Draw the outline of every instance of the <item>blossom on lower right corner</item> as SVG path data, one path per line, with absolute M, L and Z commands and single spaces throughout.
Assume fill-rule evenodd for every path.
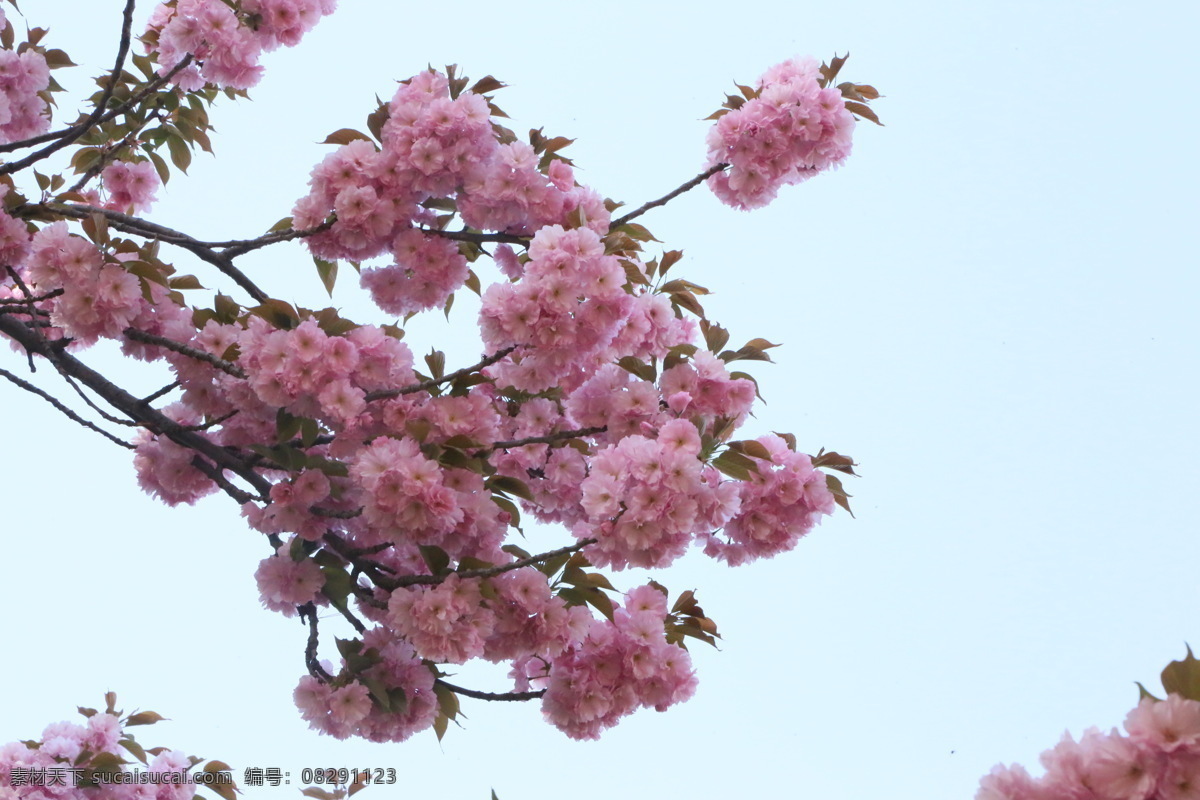
M 1086 800 L 1194 800 L 1200 796 L 1200 702 L 1170 693 L 1164 701 L 1146 697 L 1128 715 L 1125 721 L 1126 736 L 1114 729 L 1107 735 L 1095 728 L 1087 730 L 1077 742 L 1068 734 L 1054 747 L 1043 753 L 1040 759 L 1047 772 L 1035 779 L 1022 767 L 997 765 L 981 782 L 975 800 L 1059 800 L 1064 797 Z

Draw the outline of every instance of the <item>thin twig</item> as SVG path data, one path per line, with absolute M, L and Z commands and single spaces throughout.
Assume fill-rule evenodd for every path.
M 589 537 L 581 540 L 575 544 L 525 558 L 507 564 L 481 569 L 454 571 L 441 576 L 427 575 L 410 575 L 387 581 L 388 585 L 379 584 L 389 590 L 414 585 L 437 585 L 443 582 L 452 574 L 456 574 L 462 579 L 488 578 L 510 571 L 530 566 L 553 559 L 558 556 L 575 552 L 597 542 L 597 539 Z
M 0 306 L 7 305 L 27 305 L 30 303 L 35 303 L 61 296 L 64 292 L 63 288 L 58 288 L 41 295 L 24 298 L 0 298 Z
M 191 465 L 211 479 L 225 493 L 240 504 L 244 504 L 265 498 L 256 497 L 229 482 L 224 476 L 221 470 L 215 467 L 204 459 L 197 455 L 192 458 Z
M 119 438 L 89 421 L 81 417 L 54 397 L 36 386 L 27 382 L 10 372 L 0 368 L 0 375 L 19 387 L 44 399 L 66 416 L 84 427 L 97 432 L 116 444 L 128 449 L 136 449 L 134 445 Z
M 484 692 L 457 686 L 440 679 L 436 679 L 435 683 L 458 694 L 476 699 L 491 701 L 526 701 L 541 698 L 545 693 L 546 689 L 523 692 L 514 692 L 498 693 Z
M 637 209 L 611 222 L 609 227 L 610 231 L 635 219 L 653 208 L 664 205 L 676 197 L 694 188 L 713 175 L 724 170 L 731 165 L 723 162 L 715 165 L 706 170 L 662 197 L 648 202 Z
M 180 386 L 179 381 L 174 381 L 151 394 L 141 399 L 140 402 L 147 405 L 169 393 Z
M 124 102 L 116 106 L 93 122 L 89 118 L 69 127 L 26 139 L 0 145 L 0 153 L 21 149 L 68 136 L 78 131 L 85 134 L 89 127 L 102 124 L 128 111 L 168 82 L 180 71 L 191 63 L 193 56 L 189 53 L 167 72 L 156 78 Z
M 124 329 L 123 333 L 127 338 L 137 341 L 162 347 L 208 364 L 236 378 L 243 379 L 247 377 L 245 372 L 236 365 L 211 354 L 171 339 L 153 334 L 132 327 Z
M 333 220 L 327 220 L 319 225 L 305 229 L 291 229 L 267 234 L 253 239 L 241 240 L 232 240 L 220 242 L 199 242 L 204 245 L 211 248 L 222 248 L 221 255 L 227 258 L 232 258 L 266 246 L 299 238 L 305 238 L 327 230 L 333 225 Z
M 477 452 L 477 454 L 493 450 L 508 449 L 531 444 L 549 444 L 554 442 L 599 434 L 607 431 L 607 426 L 597 426 L 580 429 L 564 431 L 541 436 L 534 436 L 516 440 L 499 441 Z
M 231 258 L 223 253 L 219 253 L 210 247 L 188 235 L 164 226 L 149 222 L 136 217 L 107 209 L 81 204 L 65 204 L 47 203 L 44 207 L 57 213 L 83 220 L 92 214 L 99 213 L 107 219 L 110 225 L 120 231 L 167 242 L 188 250 L 202 260 L 211 264 L 241 287 L 258 302 L 263 303 L 270 297 L 233 264 Z
M 320 682 L 325 683 L 332 680 L 332 676 L 322 667 L 317 657 L 317 649 L 319 641 L 317 612 L 314 604 L 310 602 L 298 607 L 301 620 L 307 619 L 309 627 L 309 633 L 305 653 L 305 664 L 310 674 Z
M 457 379 L 481 370 L 501 360 L 521 346 L 517 344 L 501 349 L 494 354 L 486 357 L 476 364 L 456 371 L 437 379 L 431 379 L 423 382 L 398 389 L 390 389 L 371 391 L 364 396 L 367 401 L 391 398 L 427 390 L 435 387 L 443 383 L 451 382 Z
M 263 499 L 269 496 L 271 484 L 235 453 L 211 441 L 144 403 L 69 353 L 56 353 L 53 346 L 37 335 L 21 322 L 8 316 L 0 315 L 0 333 L 6 334 L 27 350 L 47 358 L 57 355 L 60 370 L 78 379 L 111 406 L 125 414 L 138 425 L 149 429 L 159 435 L 164 435 L 176 443 L 206 457 L 217 467 L 233 472 L 250 484 Z
M 137 134 L 152 120 L 162 120 L 160 109 L 155 108 L 138 127 L 138 130 L 132 131 L 117 144 L 111 147 L 91 166 L 86 170 L 76 183 L 69 188 L 67 192 L 80 192 L 91 180 L 100 175 L 103 170 L 117 158 L 122 150 L 129 148 L 137 141 Z
M 533 237 L 500 233 L 486 233 L 466 231 L 447 231 L 436 229 L 418 228 L 417 230 L 425 234 L 442 238 L 459 241 L 465 241 L 479 244 L 488 243 L 504 243 L 528 246 Z
M 0 169 L 0 175 L 12 174 L 29 166 L 70 145 L 99 122 L 100 118 L 104 115 L 105 109 L 114 92 L 130 47 L 132 22 L 135 0 L 127 0 L 123 14 L 123 20 L 118 51 L 110 77 L 94 112 L 71 132 L 23 159 L 3 165 Z

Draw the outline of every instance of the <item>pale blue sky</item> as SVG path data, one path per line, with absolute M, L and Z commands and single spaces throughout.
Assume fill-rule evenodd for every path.
M 474 78 L 490 73 L 512 85 L 497 96 L 519 132 L 534 126 L 574 138 L 580 180 L 633 205 L 666 192 L 703 167 L 705 117 L 732 87 L 788 56 L 852 52 L 844 76 L 879 87 L 884 128 L 860 124 L 853 156 L 842 170 L 785 191 L 771 208 L 745 215 L 698 189 L 644 220 L 667 246 L 687 252 L 677 272 L 718 292 L 705 306 L 734 336 L 783 342 L 774 364 L 753 367 L 767 401 L 748 431 L 792 430 L 804 449 L 833 448 L 857 457 L 863 477 L 848 484 L 858 517 L 835 516 L 785 557 L 732 570 L 690 556 L 658 579 L 676 590 L 692 587 L 725 636 L 721 651 L 693 647 L 701 685 L 694 700 L 663 715 L 643 710 L 594 743 L 573 743 L 541 721 L 538 708 L 465 702 L 466 730 L 382 747 L 309 733 L 289 700 L 303 666 L 304 628 L 259 609 L 252 573 L 267 546 L 219 496 L 190 509 L 165 509 L 138 492 L 128 456 L 13 389 L 4 389 L 8 564 L 0 596 L 8 605 L 0 741 L 27 738 L 112 689 L 126 702 L 173 718 L 138 738 L 244 766 L 395 766 L 404 795 L 379 788 L 364 796 L 515 799 L 632 797 L 955 800 L 973 796 L 979 777 L 1001 760 L 1031 766 L 1065 729 L 1118 726 L 1144 684 L 1200 637 L 1196 586 L 1197 380 L 1197 276 L 1190 231 L 1196 212 L 1196 8 L 1186 3 L 1032 2 L 565 4 L 541 12 L 480 2 L 392 5 L 348 0 L 296 50 L 274 53 L 252 103 L 221 103 L 215 114 L 217 159 L 202 156 L 165 191 L 150 218 L 205 238 L 253 236 L 289 212 L 333 129 L 361 126 L 379 96 L 422 67 L 457 62 Z M 21 7 L 85 68 L 58 77 L 76 91 L 112 59 L 121 2 L 24 0 Z M 310 305 L 326 302 L 306 255 L 279 247 L 244 261 L 267 289 Z M 464 297 L 454 333 L 435 320 L 410 334 L 466 364 L 479 350 Z M 347 280 L 333 302 L 365 318 L 359 291 Z M 0 366 L 23 373 L 22 358 L 0 354 Z M 162 384 L 129 369 L 130 380 L 152 389 Z

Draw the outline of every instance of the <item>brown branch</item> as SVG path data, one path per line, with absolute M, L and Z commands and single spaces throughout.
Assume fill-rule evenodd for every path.
M 500 233 L 491 233 L 473 232 L 465 230 L 459 231 L 446 231 L 437 229 L 417 228 L 421 233 L 457 241 L 465 241 L 479 244 L 488 243 L 504 243 L 528 246 L 532 237 Z
M 559 441 L 589 436 L 608 431 L 606 426 L 597 426 L 573 430 L 563 431 L 542 436 L 536 436 L 515 440 L 499 441 L 477 452 L 476 455 L 491 450 L 508 449 L 533 444 L 548 444 Z
M 156 78 L 124 102 L 105 113 L 93 122 L 89 119 L 63 129 L 18 141 L 0 145 L 0 152 L 10 152 L 68 136 L 78 131 L 85 134 L 89 127 L 104 123 L 126 112 L 163 86 L 180 71 L 190 64 L 193 56 L 189 53 L 166 73 Z
M 298 607 L 302 622 L 307 618 L 309 626 L 309 633 L 305 651 L 305 663 L 309 673 L 320 682 L 326 683 L 332 680 L 332 676 L 322 667 L 317 657 L 317 649 L 319 641 L 317 612 L 314 604 L 310 602 Z
M 451 691 L 464 696 L 487 701 L 526 701 L 540 698 L 546 693 L 546 689 L 524 692 L 514 692 L 498 693 L 484 692 L 457 686 L 440 679 L 435 681 L 435 683 Z
M 241 240 L 231 240 L 219 242 L 200 242 L 205 246 L 212 248 L 222 248 L 222 256 L 232 258 L 269 245 L 314 235 L 329 229 L 333 224 L 333 220 L 328 220 L 319 225 L 306 229 L 291 229 L 268 234 L 253 239 Z
M 263 499 L 251 494 L 230 483 L 224 476 L 221 470 L 215 467 L 204 459 L 197 455 L 191 460 L 191 465 L 211 479 L 220 489 L 241 505 Z
M 635 219 L 653 208 L 664 205 L 676 197 L 694 188 L 713 175 L 729 167 L 729 163 L 719 163 L 706 170 L 662 197 L 648 202 L 637 209 L 611 222 L 609 227 L 610 231 Z
M 157 411 L 68 353 L 57 353 L 52 345 L 32 331 L 20 321 L 8 316 L 0 315 L 0 332 L 12 338 L 29 352 L 49 358 L 54 357 L 61 371 L 80 381 L 111 406 L 128 416 L 134 423 L 147 428 L 159 435 L 165 435 L 177 444 L 192 450 L 208 459 L 218 468 L 230 471 L 244 479 L 264 498 L 269 496 L 271 484 L 236 454 L 224 448 Z
M 241 368 L 234 364 L 208 353 L 168 338 L 153 334 L 132 327 L 124 329 L 123 333 L 126 337 L 132 340 L 159 346 L 208 364 L 236 378 L 244 379 L 248 376 Z
M 146 120 L 138 125 L 136 130 L 132 131 L 118 143 L 110 148 L 91 166 L 86 170 L 76 183 L 69 188 L 67 192 L 80 192 L 92 180 L 97 176 L 120 155 L 121 151 L 130 147 L 137 142 L 137 134 L 152 120 L 162 120 L 160 109 L 156 108 L 147 116 Z
M 151 394 L 141 399 L 142 404 L 149 404 L 167 394 L 180 386 L 179 381 L 174 381 Z
M 506 564 L 482 569 L 455 571 L 440 576 L 428 575 L 412 575 L 388 580 L 387 585 L 380 583 L 381 587 L 390 590 L 415 585 L 438 585 L 448 578 L 450 574 L 456 574 L 462 579 L 487 578 L 549 560 L 555 557 L 577 551 L 597 542 L 597 539 L 589 537 L 581 540 L 575 544 L 525 558 Z
M 51 395 L 36 386 L 25 381 L 7 370 L 0 368 L 0 375 L 21 388 L 44 399 L 66 416 L 84 427 L 99 433 L 111 441 L 128 449 L 135 449 L 134 445 L 121 439 L 78 415 Z
M 444 383 L 452 381 L 483 369 L 501 360 L 521 346 L 517 344 L 501 349 L 494 354 L 486 357 L 476 364 L 456 371 L 437 379 L 433 379 L 398 389 L 377 390 L 366 394 L 365 399 L 368 401 L 391 398 L 427 390 Z
M 109 414 L 89 398 L 62 367 L 60 361 L 61 352 L 69 340 L 61 339 L 52 344 L 46 339 L 41 330 L 42 324 L 33 318 L 36 310 L 29 299 L 34 295 L 16 270 L 9 265 L 6 270 L 26 298 L 31 318 L 30 324 L 38 341 L 45 346 L 45 356 L 77 395 L 104 419 L 115 424 L 131 426 L 134 424 Z M 32 358 L 33 351 L 26 347 L 31 372 L 36 371 Z
M 84 219 L 96 212 L 105 217 L 110 225 L 120 231 L 166 242 L 187 250 L 216 268 L 240 286 L 258 302 L 264 302 L 270 297 L 233 264 L 231 258 L 223 253 L 219 253 L 204 243 L 176 230 L 129 215 L 107 209 L 81 204 L 66 204 L 48 203 L 41 206 L 54 212 L 78 219 Z
M 84 122 L 77 126 L 69 133 L 23 159 L 3 165 L 0 169 L 0 175 L 12 174 L 29 166 L 72 144 L 99 122 L 100 118 L 104 115 L 105 109 L 114 92 L 130 47 L 132 22 L 135 0 L 127 0 L 124 11 L 118 51 L 110 77 L 94 112 Z
M 61 296 L 64 292 L 63 288 L 58 288 L 41 295 L 24 298 L 0 298 L 0 306 L 9 305 L 27 305 L 30 303 L 35 303 Z

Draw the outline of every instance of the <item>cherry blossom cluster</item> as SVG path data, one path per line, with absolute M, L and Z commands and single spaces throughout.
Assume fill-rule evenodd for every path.
M 0 143 L 14 142 L 41 134 L 48 129 L 50 117 L 47 102 L 39 93 L 45 92 L 50 84 L 50 69 L 44 55 L 35 49 L 30 48 L 20 53 L 10 49 L 0 49 Z M 0 19 L 0 28 L 5 24 Z
M 376 742 L 402 741 L 432 726 L 438 711 L 438 701 L 434 690 L 436 677 L 433 667 L 418 656 L 410 643 L 381 628 L 373 628 L 363 634 L 361 658 L 369 662 L 355 675 L 348 670 L 345 678 L 323 682 L 310 675 L 303 676 L 294 692 L 294 699 L 303 717 L 314 729 L 338 738 L 357 736 Z M 368 686 L 375 686 L 374 695 Z
M 160 185 L 160 179 L 152 163 L 148 160 L 139 162 L 117 161 L 107 166 L 101 173 L 101 179 L 108 198 L 104 206 L 123 213 L 140 213 L 149 210 L 155 198 L 156 192 Z
M 822 88 L 818 82 L 820 67 L 814 59 L 806 58 L 788 60 L 771 68 L 759 79 L 757 94 L 738 108 L 720 117 L 708 134 L 709 166 L 727 162 L 729 168 L 710 177 L 709 186 L 722 202 L 740 209 L 751 209 L 768 205 L 781 186 L 799 183 L 821 171 L 840 164 L 850 153 L 855 120 L 838 88 Z
M 827 484 L 825 474 L 814 468 L 808 455 L 792 451 L 781 437 L 771 434 L 756 440 L 769 453 L 769 460 L 757 460 L 757 469 L 745 480 L 737 483 L 740 500 L 739 512 L 724 526 L 723 535 L 712 534 L 706 537 L 705 552 L 734 566 L 763 557 L 770 557 L 789 550 L 825 516 L 833 513 L 836 501 Z
M 291 330 L 277 330 L 259 319 L 250 323 L 237 339 L 241 352 L 238 364 L 246 370 L 250 386 L 262 402 L 273 407 L 282 407 L 296 414 L 321 417 L 334 424 L 346 423 L 363 411 L 366 391 L 411 381 L 412 357 L 407 345 L 383 334 L 377 327 L 359 327 L 342 336 L 329 336 L 315 321 L 307 320 Z
M 148 52 L 157 51 L 160 74 L 165 74 L 191 53 L 199 63 L 189 65 L 173 77 L 174 82 L 184 90 L 195 91 L 210 83 L 234 89 L 248 89 L 257 83 L 263 71 L 258 62 L 262 52 L 282 46 L 294 46 L 321 18 L 336 9 L 336 0 L 244 0 L 237 9 L 220 0 L 171 0 L 156 7 L 148 23 L 148 31 L 153 36 L 147 43 Z
M 512 570 L 487 579 L 460 579 L 453 573 L 438 585 L 413 587 L 393 592 L 388 607 L 389 626 L 410 641 L 418 652 L 430 661 L 458 664 L 480 657 L 495 662 L 533 657 L 554 658 L 580 639 L 592 617 L 583 606 L 567 607 L 562 600 L 552 595 L 544 575 L 535 570 Z
M 484 95 L 467 90 L 452 98 L 447 75 L 428 70 L 403 83 L 388 106 L 388 117 L 381 130 L 381 149 L 362 139 L 353 140 L 328 156 L 312 171 L 310 192 L 293 209 L 294 226 L 312 229 L 336 213 L 332 227 L 306 239 L 310 251 L 319 258 L 362 261 L 388 252 L 393 264 L 364 272 L 363 283 L 383 311 L 404 314 L 441 305 L 467 278 L 466 262 L 450 242 L 439 243 L 410 229 L 415 225 L 437 227 L 436 214 L 421 205 L 431 200 L 453 200 L 464 222 L 477 229 L 530 234 L 547 225 L 562 223 L 574 212 L 599 233 L 607 231 L 609 215 L 597 193 L 575 185 L 572 169 L 563 160 L 551 160 L 543 174 L 533 147 L 522 142 L 500 142 L 491 124 L 491 109 Z
M 193 760 L 178 751 L 155 749 L 156 755 L 137 767 L 139 772 L 155 774 L 147 777 L 165 776 L 154 782 L 122 782 L 109 776 L 102 782 L 95 780 L 97 771 L 129 773 L 126 755 L 142 750 L 124 730 L 123 720 L 114 713 L 93 712 L 82 725 L 63 721 L 49 725 L 43 730 L 40 741 L 19 741 L 0 746 L 0 798 L 20 798 L 26 800 L 190 800 L 196 795 L 197 783 L 187 780 L 193 768 Z
M 449 296 L 465 282 L 468 274 L 467 262 L 454 242 L 411 229 L 399 232 L 393 241 L 391 250 L 396 263 L 382 267 L 363 270 L 361 285 L 369 291 L 375 303 L 387 313 L 400 316 L 443 305 Z M 352 225 L 355 218 L 339 212 L 338 219 Z M 360 192 L 369 193 L 370 187 L 364 187 Z
M 676 703 L 686 701 L 695 691 L 696 681 L 687 650 L 665 642 L 666 599 L 662 592 L 652 586 L 643 586 L 626 593 L 624 607 L 616 606 L 613 621 L 593 621 L 585 639 L 551 664 L 548 676 L 539 676 L 536 662 L 525 662 L 525 674 L 518 673 L 518 687 L 531 683 L 547 686 L 543 701 L 543 713 L 547 720 L 573 739 L 597 739 L 600 733 L 640 707 L 652 707 L 661 712 Z
M 39 292 L 63 289 L 63 294 L 50 302 L 50 320 L 81 345 L 93 343 L 100 338 L 119 338 L 123 330 L 131 324 L 146 303 L 139 280 L 117 263 L 106 260 L 103 254 L 92 242 L 70 233 L 66 223 L 56 222 L 41 229 L 33 238 L 30 252 L 25 265 L 29 279 Z
M 305 557 L 296 558 L 291 555 L 289 547 L 281 545 L 276 554 L 263 560 L 256 571 L 255 576 L 264 606 L 286 616 L 294 616 L 297 607 L 313 602 L 324 605 L 326 600 L 318 595 L 326 580 L 317 563 Z M 290 484 L 282 483 L 277 485 L 286 487 Z
M 483 296 L 480 325 L 485 345 L 493 352 L 517 344 L 529 348 L 493 369 L 492 374 L 503 383 L 534 393 L 556 385 L 572 388 L 586 375 L 616 356 L 610 347 L 621 323 L 632 309 L 631 296 L 624 290 L 625 274 L 616 257 L 606 256 L 600 236 L 588 227 L 565 230 L 559 225 L 540 228 L 529 247 L 529 260 L 518 283 L 494 283 Z
M 75 208 L 88 239 L 71 233 L 65 220 L 33 228 L 0 210 L 0 315 L 20 315 L 32 325 L 12 335 L 40 354 L 24 333 L 77 350 L 102 338 L 118 341 L 127 355 L 169 366 L 172 383 L 125 413 L 141 427 L 131 438 L 139 485 L 168 504 L 188 504 L 221 489 L 238 500 L 249 525 L 269 537 L 271 552 L 254 573 L 263 605 L 317 623 L 313 606 L 335 606 L 361 635 L 338 643 L 341 665 L 310 659 L 294 699 L 312 727 L 335 736 L 394 742 L 445 721 L 454 691 L 437 667 L 479 659 L 509 664 L 517 693 L 544 690 L 545 717 L 573 738 L 593 738 L 640 707 L 666 708 L 691 696 L 696 683 L 677 623 L 657 585 L 635 589 L 613 604 L 609 579 L 584 567 L 666 567 L 693 544 L 733 565 L 791 548 L 834 504 L 823 473 L 776 435 L 750 443 L 728 441 L 749 416 L 756 394 L 754 382 L 729 372 L 726 360 L 763 355 L 753 348 L 719 354 L 697 347 L 695 284 L 663 278 L 668 263 L 641 259 L 649 231 L 609 217 L 611 204 L 576 182 L 572 168 L 536 130 L 526 144 L 493 122 L 490 77 L 468 90 L 463 80 L 431 70 L 405 81 L 371 125 L 380 142 L 343 130 L 330 139 L 343 143 L 312 170 L 309 193 L 295 204 L 291 230 L 258 246 L 300 236 L 318 260 L 352 260 L 377 307 L 397 317 L 448 305 L 465 284 L 482 293 L 478 322 L 485 357 L 473 367 L 446 375 L 443 354 L 426 356 L 433 377 L 421 374 L 398 328 L 350 323 L 331 309 L 310 312 L 267 297 L 229 266 L 238 247 L 185 242 L 255 297 L 255 308 L 218 294 L 211 309 L 189 305 L 183 293 L 200 285 L 159 259 L 157 243 L 118 238 L 162 230 L 126 216 L 147 210 L 160 183 L 154 163 L 126 153 L 100 170 L 102 186 Z M 789 62 L 766 73 L 757 96 L 718 122 L 711 158 L 732 167 L 715 178 L 746 207 L 766 201 L 766 183 L 791 182 L 846 157 L 850 129 L 806 63 Z M 210 86 L 242 90 L 258 81 L 262 51 L 295 44 L 334 4 L 332 0 L 170 0 L 154 10 L 145 39 L 163 74 L 190 53 L 192 65 L 175 75 L 176 95 Z M 536 556 L 507 541 L 523 514 L 567 527 L 576 544 Z M 38 86 L 36 62 L 0 59 L 0 92 Z M 490 254 L 502 277 L 484 290 L 468 266 Z M 447 229 L 457 215 L 465 230 Z
M 31 238 L 26 223 L 13 217 L 0 208 L 0 297 L 13 297 L 12 288 L 9 284 L 10 278 L 5 268 L 17 269 L 23 264 L 29 253 Z M 0 184 L 0 200 L 7 194 L 8 187 Z
M 1106 734 L 1095 728 L 1088 729 L 1077 742 L 1068 734 L 1054 747 L 1042 754 L 1043 776 L 1034 779 L 1022 766 L 998 766 L 982 780 L 975 800 L 1060 800 L 1064 798 L 1083 800 L 1192 800 L 1200 794 L 1200 702 L 1169 693 L 1164 701 L 1146 697 L 1125 717 L 1125 735 L 1114 729 Z
M 710 531 L 725 525 L 738 510 L 738 496 L 731 482 L 722 483 L 718 471 L 699 460 L 701 441 L 698 429 L 687 419 L 675 419 L 662 426 L 655 439 L 633 434 L 598 452 L 591 462 L 589 473 L 582 486 L 582 506 L 588 518 L 572 527 L 572 533 L 579 539 L 594 537 L 599 540 L 589 551 L 589 559 L 598 566 L 653 568 L 667 566 L 686 551 L 697 531 Z

